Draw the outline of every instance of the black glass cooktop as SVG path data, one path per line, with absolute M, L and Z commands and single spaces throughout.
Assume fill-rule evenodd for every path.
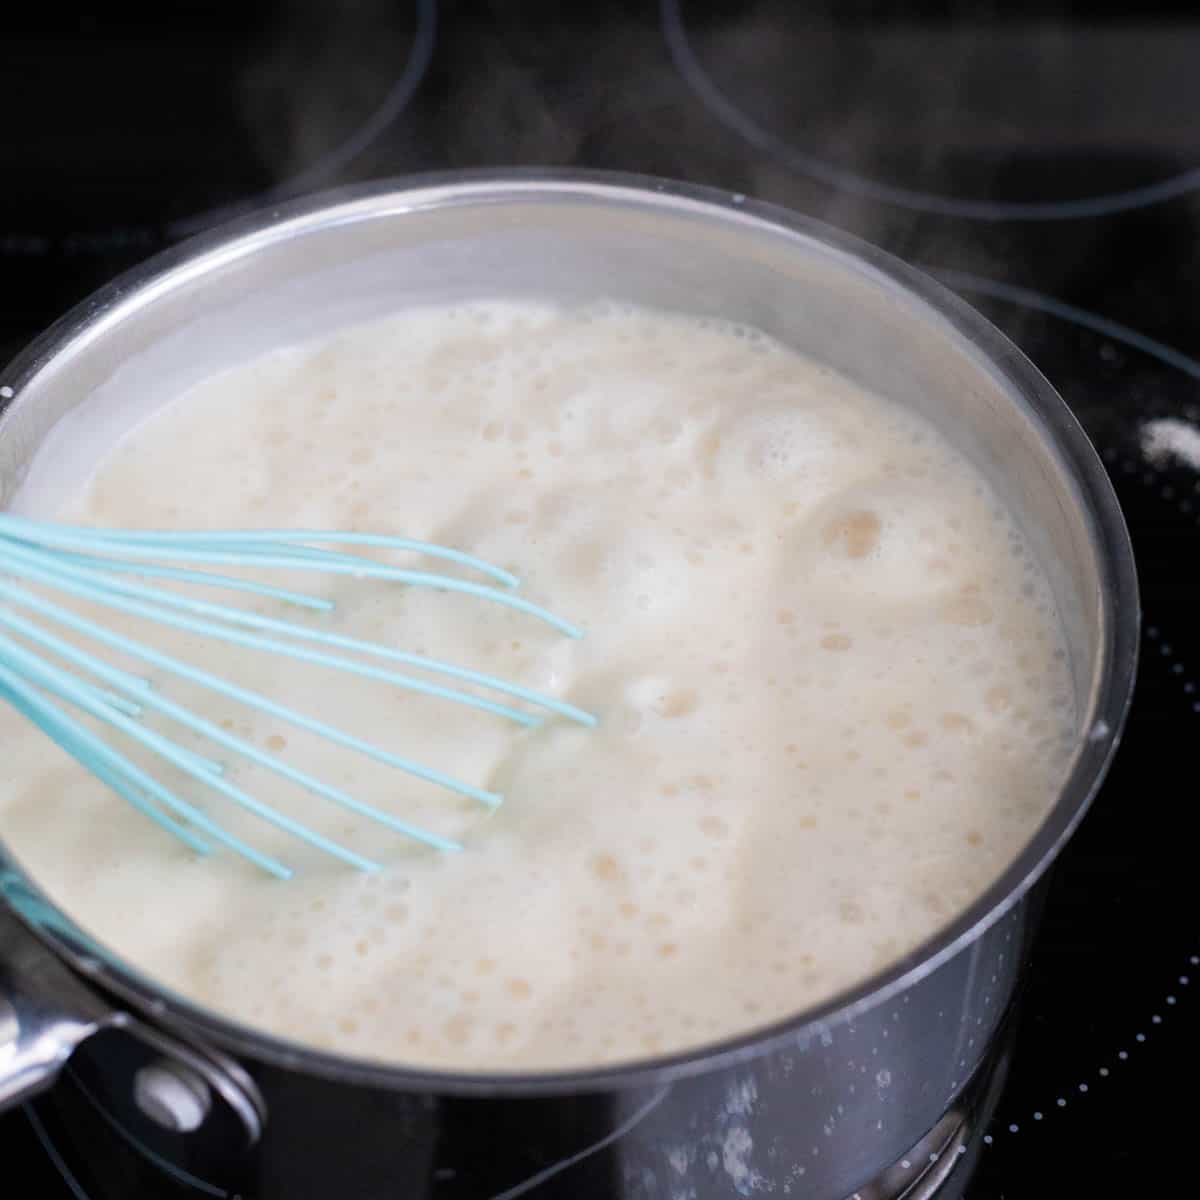
M 1132 528 L 1144 594 L 1143 667 L 1124 748 L 1098 802 L 1057 869 L 1029 984 L 1012 1073 L 969 1194 L 975 1198 L 1184 1194 L 1191 1174 L 1192 1080 L 1200 1061 L 1200 932 L 1191 751 L 1200 734 L 1200 14 L 1191 3 L 957 2 L 630 0 L 605 4 L 363 0 L 353 3 L 181 0 L 144 11 L 113 3 L 69 19 L 52 7 L 22 6 L 0 20 L 0 360 L 93 288 L 150 253 L 243 208 L 336 183 L 452 166 L 547 164 L 618 168 L 684 178 L 775 201 L 848 229 L 926 268 L 983 309 L 1029 353 L 1080 415 L 1108 464 Z M 51 1200 L 87 1195 L 23 1110 L 0 1119 L 0 1160 L 22 1194 Z

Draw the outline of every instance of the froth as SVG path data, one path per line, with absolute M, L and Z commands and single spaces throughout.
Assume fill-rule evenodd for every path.
M 555 722 L 525 733 L 480 713 L 169 634 L 160 643 L 215 670 L 508 797 L 495 814 L 232 704 L 163 683 L 205 715 L 336 785 L 467 844 L 460 856 L 431 855 L 248 766 L 238 781 L 300 819 L 387 863 L 380 875 L 359 877 L 244 816 L 219 808 L 225 825 L 300 868 L 283 887 L 233 860 L 194 861 L 5 712 L 0 731 L 11 765 L 0 785 L 5 836 L 55 896 L 128 958 L 191 997 L 286 1037 L 383 1059 L 467 1069 L 558 1067 L 675 1049 L 778 1017 L 826 997 L 915 946 L 995 878 L 1050 807 L 1075 725 L 1061 638 L 1046 582 L 1013 523 L 972 468 L 920 420 L 749 329 L 611 305 L 580 309 L 499 303 L 413 311 L 219 375 L 148 419 L 111 450 L 67 514 L 92 523 L 156 527 L 305 526 L 384 530 L 460 546 L 520 573 L 526 594 L 583 625 L 587 637 L 573 643 L 504 610 L 466 598 L 341 578 L 328 583 L 332 628 L 511 677 L 599 713 L 594 732 Z M 24 503 L 53 494 L 53 461 L 41 461 Z

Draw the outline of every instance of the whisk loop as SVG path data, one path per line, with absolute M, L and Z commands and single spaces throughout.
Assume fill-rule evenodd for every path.
M 290 877 L 290 868 L 223 830 L 207 814 L 180 798 L 54 702 L 50 696 L 120 732 L 200 784 L 310 845 L 366 871 L 379 865 L 264 804 L 225 778 L 224 765 L 182 746 L 139 721 L 148 709 L 329 801 L 443 852 L 462 849 L 458 843 L 400 820 L 298 769 L 159 694 L 149 681 L 112 665 L 44 627 L 47 622 L 403 771 L 494 808 L 503 797 L 371 743 L 116 632 L 46 598 L 44 589 L 168 627 L 389 684 L 404 690 L 471 707 L 529 728 L 541 724 L 537 709 L 590 728 L 596 717 L 565 701 L 487 674 L 418 654 L 148 585 L 150 579 L 250 594 L 323 613 L 335 607 L 327 598 L 175 564 L 319 571 L 472 595 L 530 615 L 572 638 L 583 636 L 577 627 L 517 595 L 519 580 L 509 572 L 456 549 L 387 535 L 300 530 L 166 532 L 104 530 L 45 523 L 0 513 L 0 695 L 127 802 L 199 854 L 212 851 L 203 834 L 280 878 Z M 312 545 L 347 545 L 422 554 L 479 572 L 504 588 L 385 564 L 375 559 Z M 405 665 L 495 693 L 507 703 L 354 659 L 316 646 Z M 46 651 L 82 674 L 65 670 L 40 656 Z
M 431 543 L 386 535 L 352 532 L 296 530 L 182 531 L 116 530 L 53 524 L 0 512 L 0 535 L 25 539 L 40 545 L 75 549 L 108 545 L 125 546 L 150 546 L 159 548 L 158 557 L 177 560 L 182 556 L 175 551 L 191 547 L 241 547 L 295 545 L 309 549 L 312 542 L 363 546 L 400 551 L 409 551 L 467 566 L 512 588 L 519 586 L 519 580 L 509 572 L 469 554 Z M 314 554 L 327 553 L 313 549 Z

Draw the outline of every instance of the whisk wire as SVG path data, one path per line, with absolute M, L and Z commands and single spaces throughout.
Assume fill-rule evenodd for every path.
M 183 751 L 169 739 L 97 701 L 68 673 L 60 670 L 24 650 L 8 638 L 0 642 L 0 661 L 19 666 L 35 683 L 139 742 L 191 777 L 197 779 L 262 819 L 314 846 L 362 870 L 373 871 L 378 869 L 378 864 L 354 852 L 257 800 L 229 781 L 198 766 L 189 752 Z
M 109 541 L 91 534 L 73 532 L 70 527 L 56 527 L 41 538 L 42 544 L 68 550 L 81 550 L 103 560 L 97 552 L 109 547 L 118 548 L 124 559 L 168 560 L 210 565 L 298 570 L 316 570 L 363 579 L 377 579 L 465 594 L 490 601 L 533 616 L 573 639 L 582 638 L 582 632 L 575 626 L 523 597 L 490 586 L 448 576 L 379 563 L 371 559 L 318 552 L 306 547 L 304 553 L 270 552 L 270 543 L 247 542 L 245 549 L 227 549 L 229 541 L 198 542 L 196 549 L 185 542 L 186 535 L 181 535 L 173 541 L 126 537 Z M 0 536 L 7 521 L 20 520 L 0 514 Z M 216 533 L 215 538 L 232 539 L 239 535 Z M 38 541 L 33 538 L 24 538 L 17 531 L 15 541 Z
M 110 582 L 85 582 L 86 575 L 26 563 L 25 570 L 29 578 L 52 584 L 65 578 L 72 579 L 74 593 L 80 597 L 119 611 L 187 632 L 200 634 L 249 648 L 281 654 L 298 660 L 328 667 L 484 710 L 528 726 L 536 724 L 536 718 L 508 706 L 498 704 L 483 698 L 377 668 L 338 656 L 329 655 L 241 632 L 216 623 L 178 616 L 168 611 L 168 607 L 189 608 L 202 603 L 163 593 L 156 595 L 153 604 L 123 597 L 140 594 L 127 585 L 123 586 Z
M 291 869 L 227 832 L 200 810 L 175 796 L 150 775 L 113 750 L 101 739 L 42 697 L 6 666 L 0 663 L 0 683 L 20 710 L 26 713 L 49 736 L 93 772 L 96 764 L 110 768 L 210 835 L 214 839 L 280 879 L 292 878 Z M 163 827 L 175 832 L 168 823 L 157 821 Z M 145 812 L 145 804 L 135 802 L 135 806 Z
M 86 742 L 76 734 L 83 730 L 53 705 L 41 700 L 36 692 L 21 693 L 11 686 L 12 674 L 0 667 L 0 695 L 73 757 L 87 763 L 88 770 L 140 812 L 198 854 L 206 857 L 212 853 L 212 847 L 186 826 L 161 810 L 121 776 L 96 758 L 89 758 Z
M 458 843 L 422 829 L 358 800 L 237 737 L 164 697 L 154 694 L 143 697 L 145 704 L 196 733 L 206 737 L 314 793 L 381 824 L 403 835 L 440 850 L 453 851 L 462 849 Z M 103 678 L 119 683 L 121 673 L 24 619 L 0 610 L 0 622 L 64 658 Z M 173 743 L 176 752 L 192 760 L 198 768 L 220 775 L 224 770 L 222 764 L 206 759 Z M 0 633 L 0 654 L 7 639 Z
M 248 593 L 324 612 L 335 607 L 329 600 L 247 579 L 165 564 L 163 560 L 216 566 L 313 570 L 466 593 L 527 613 L 575 639 L 581 631 L 536 604 L 485 584 L 378 563 L 376 559 L 313 547 L 308 543 L 348 544 L 429 554 L 477 570 L 512 590 L 520 583 L 513 574 L 460 551 L 387 535 L 329 533 L 318 531 L 214 531 L 187 533 L 100 530 L 48 524 L 0 513 L 0 601 L 0 679 L 0 695 L 131 805 L 200 854 L 212 851 L 195 829 L 279 878 L 291 877 L 290 868 L 225 831 L 206 814 L 171 791 L 47 697 L 54 696 L 135 742 L 193 779 L 295 837 L 364 871 L 377 870 L 379 865 L 254 798 L 225 777 L 225 765 L 186 748 L 141 722 L 147 708 L 305 789 L 428 846 L 447 851 L 462 849 L 457 842 L 417 827 L 346 794 L 162 696 L 149 680 L 107 663 L 16 612 L 20 607 L 69 631 L 404 772 L 495 808 L 503 797 L 392 752 L 120 634 L 17 585 L 14 580 L 34 583 L 107 608 L 189 633 L 322 666 L 463 704 L 530 726 L 540 725 L 541 718 L 506 704 L 295 643 L 304 641 L 411 666 L 490 690 L 591 727 L 595 716 L 556 698 L 486 674 L 420 655 L 153 587 L 128 579 L 156 579 Z M 90 678 L 82 678 L 45 660 L 23 643 L 52 654 Z
M 22 589 L 0 581 L 0 595 L 54 620 L 64 626 L 166 671 L 342 745 L 390 766 L 495 807 L 503 800 L 497 793 L 478 788 L 391 752 L 276 702 L 267 697 L 204 671 L 109 630 Z M 35 626 L 29 626 L 31 637 L 35 636 L 44 642 L 47 635 Z M 0 611 L 0 622 L 11 624 L 14 616 Z
M 32 577 L 53 584 L 52 575 L 70 580 L 75 591 L 113 607 L 123 607 L 88 590 L 94 588 L 191 613 L 214 616 L 224 621 L 362 653 L 438 673 L 517 698 L 587 726 L 595 726 L 595 716 L 556 698 L 484 673 L 459 667 L 425 656 L 240 610 L 232 607 L 114 580 L 82 566 L 61 563 L 44 552 L 6 546 L 0 541 L 0 565 L 6 557 Z M 399 686 L 481 708 L 531 726 L 537 721 L 521 711 L 506 706 L 495 705 L 467 693 L 437 688 L 402 675 L 371 675 Z M 303 657 L 291 647 L 276 643 L 257 647 L 293 657 Z M 341 659 L 322 661 L 339 669 L 359 670 L 358 665 Z M 228 631 L 221 629 L 214 635 L 224 637 Z
M 163 531 L 145 530 L 116 530 L 49 523 L 0 512 L 0 537 L 6 534 L 41 544 L 65 549 L 93 546 L 155 546 L 157 558 L 173 558 L 173 549 L 184 546 L 239 547 L 243 549 L 283 544 L 301 546 L 312 555 L 323 555 L 331 552 L 312 549 L 310 543 L 333 543 L 411 552 L 452 562 L 468 567 L 511 587 L 517 587 L 520 581 L 509 572 L 475 556 L 443 545 L 388 535 L 310 530 Z
M 142 716 L 144 712 L 144 707 L 113 692 L 100 689 L 93 689 L 97 698 L 127 716 L 136 718 Z
M 328 612 L 336 608 L 332 600 L 253 581 L 210 573 L 162 566 L 149 563 L 132 563 L 80 554 L 54 552 L 54 560 L 64 565 L 73 564 L 100 573 L 162 579 L 242 592 L 320 612 Z M 0 553 L 10 553 L 17 548 L 33 550 L 44 555 L 46 550 L 31 543 L 20 543 L 6 540 L 0 534 Z

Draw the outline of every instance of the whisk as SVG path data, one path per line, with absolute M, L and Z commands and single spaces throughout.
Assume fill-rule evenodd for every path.
M 75 527 L 0 513 L 0 696 L 133 807 L 202 856 L 221 845 L 281 879 L 293 875 L 288 866 L 223 829 L 209 814 L 183 799 L 64 708 L 59 701 L 126 735 L 201 785 L 321 851 L 368 872 L 380 865 L 251 796 L 227 778 L 223 764 L 186 748 L 140 721 L 147 709 L 344 808 L 439 851 L 458 851 L 460 843 L 410 824 L 312 776 L 167 698 L 147 679 L 115 666 L 53 631 L 70 632 L 494 809 L 503 797 L 367 741 L 126 636 L 55 602 L 53 593 L 204 637 L 333 669 L 481 710 L 524 727 L 535 727 L 550 713 L 591 728 L 595 716 L 558 698 L 466 667 L 186 594 L 188 590 L 150 586 L 150 580 L 238 592 L 320 613 L 335 607 L 325 598 L 211 570 L 218 567 L 320 572 L 457 592 L 519 611 L 576 640 L 583 635 L 577 627 L 517 594 L 519 580 L 507 571 L 454 548 L 382 534 L 297 530 L 158 532 Z M 371 548 L 415 554 L 474 573 L 488 582 L 392 565 L 330 546 Z M 481 691 L 472 691 L 400 673 L 379 663 L 403 664 Z

